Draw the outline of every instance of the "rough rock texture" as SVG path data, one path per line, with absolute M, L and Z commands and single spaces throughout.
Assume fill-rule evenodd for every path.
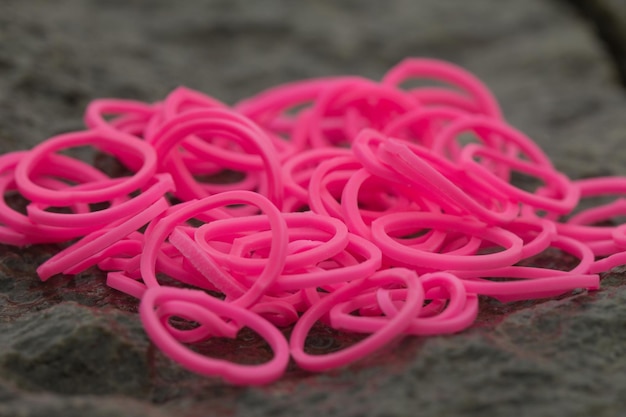
M 81 127 L 81 114 L 89 99 L 110 96 L 156 101 L 177 85 L 197 88 L 229 103 L 278 82 L 313 76 L 350 73 L 379 78 L 387 68 L 406 56 L 436 56 L 464 65 L 486 81 L 500 99 L 509 120 L 540 143 L 560 168 L 574 178 L 613 174 L 626 175 L 626 120 L 626 99 L 620 85 L 620 67 L 591 23 L 562 0 L 476 0 L 470 1 L 410 0 L 236 1 L 46 0 L 0 1 L 0 152 L 26 148 L 56 133 Z M 575 294 L 555 300 L 505 305 L 485 299 L 478 323 L 470 330 L 455 336 L 404 340 L 348 369 L 314 376 L 292 367 L 282 380 L 265 388 L 239 388 L 188 373 L 159 354 L 147 340 L 138 321 L 133 300 L 104 287 L 103 275 L 94 269 L 77 277 L 57 277 L 42 285 L 35 276 L 35 266 L 58 249 L 50 245 L 21 250 L 0 245 L 0 416 L 296 416 L 477 416 L 500 415 L 531 416 L 620 416 L 626 408 L 626 275 L 622 269 L 606 275 L 601 292 Z M 264 346 L 254 337 L 244 335 L 233 344 L 209 346 L 222 356 L 255 357 Z M 318 333 L 315 343 L 321 350 L 350 343 L 349 335 Z M 623 1 L 605 1 L 618 22 L 626 22 Z

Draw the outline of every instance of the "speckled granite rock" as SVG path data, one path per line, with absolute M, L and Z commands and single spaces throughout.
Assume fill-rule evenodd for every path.
M 536 139 L 560 168 L 574 177 L 625 173 L 626 101 L 611 59 L 583 18 L 571 11 L 563 0 L 474 0 L 470 2 L 430 0 L 350 1 L 187 1 L 3 0 L 0 4 L 0 152 L 29 147 L 55 133 L 81 127 L 82 110 L 90 99 L 109 96 L 156 100 L 181 83 L 229 102 L 279 82 L 313 76 L 350 73 L 376 77 L 405 56 L 431 56 L 452 60 L 475 72 L 496 92 L 510 121 Z M 147 340 L 136 317 L 134 301 L 105 287 L 102 273 L 92 270 L 75 278 L 58 277 L 41 284 L 34 273 L 36 265 L 57 250 L 51 245 L 22 250 L 1 246 L 0 259 L 0 416 L 281 416 L 481 416 L 500 415 L 529 416 L 621 416 L 626 400 L 626 306 L 623 269 L 606 276 L 601 292 L 576 294 L 556 300 L 504 305 L 485 299 L 478 323 L 469 331 L 454 336 L 404 340 L 349 369 L 314 376 L 291 366 L 284 379 L 266 388 L 238 388 L 188 373 L 159 354 Z M 245 335 L 233 343 L 211 345 L 223 357 L 258 355 L 262 342 Z M 351 341 L 349 336 L 320 332 L 315 343 L 321 348 L 340 348 Z

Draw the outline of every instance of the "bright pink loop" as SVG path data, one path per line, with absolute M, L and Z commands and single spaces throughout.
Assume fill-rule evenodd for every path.
M 201 145 L 199 140 L 183 142 L 190 137 L 201 132 L 205 138 L 209 133 L 219 136 L 237 137 L 258 155 L 253 155 L 260 163 L 254 166 L 239 165 L 232 168 L 239 169 L 264 168 L 268 183 L 266 193 L 272 202 L 281 208 L 283 197 L 283 192 L 278 155 L 268 138 L 260 129 L 241 116 L 224 109 L 217 108 L 200 111 L 187 112 L 169 120 L 153 138 L 153 142 L 163 166 L 168 167 L 167 162 L 172 158 L 176 159 L 177 152 L 172 152 L 175 146 L 182 142 L 188 147 L 192 146 L 194 151 L 200 151 L 207 147 L 212 150 L 207 153 L 203 151 L 204 156 L 212 155 L 211 158 L 219 158 L 219 163 L 224 163 L 229 160 L 242 162 L 241 157 L 238 153 L 227 151 L 221 152 L 219 147 L 209 146 L 206 142 Z M 176 182 L 177 194 L 186 199 L 201 198 L 207 195 L 196 181 L 187 181 L 189 176 L 183 177 L 172 172 Z M 181 165 L 176 166 L 180 169 Z
M 611 202 L 600 206 L 599 206 L 583 210 L 570 217 L 567 221 L 568 224 L 585 225 L 591 225 L 608 221 L 615 217 L 626 215 L 626 198 L 619 198 Z
M 513 220 L 518 214 L 519 208 L 505 197 L 497 200 L 488 196 L 490 190 L 486 190 L 469 176 L 462 176 L 458 174 L 452 177 L 454 181 L 443 174 L 424 158 L 417 154 L 405 144 L 398 140 L 389 139 L 381 145 L 379 154 L 381 161 L 385 163 L 421 190 L 432 200 L 447 211 L 460 214 L 467 213 L 474 215 L 480 220 L 494 224 L 501 224 Z M 480 203 L 482 198 L 490 199 L 492 204 L 497 207 L 492 208 Z
M 334 84 L 325 90 L 313 107 L 309 121 L 310 128 L 309 133 L 312 146 L 318 148 L 340 144 L 349 144 L 362 128 L 366 127 L 381 128 L 400 114 L 405 113 L 419 104 L 409 95 L 391 87 L 374 83 L 368 80 L 356 77 L 347 77 L 340 82 Z M 324 131 L 324 121 L 333 118 L 345 119 L 343 127 L 338 135 L 330 135 Z
M 136 268 L 131 267 L 131 262 L 141 253 L 143 245 L 143 236 L 138 232 L 134 232 L 125 238 L 114 243 L 103 250 L 64 270 L 64 274 L 74 275 L 84 271 L 95 264 L 103 271 L 124 271 L 128 273 L 133 269 L 138 268 L 138 261 L 136 261 Z M 120 262 L 123 258 L 126 262 Z
M 265 215 L 252 217 L 220 220 L 203 225 L 195 231 L 195 242 L 214 258 L 224 263 L 229 269 L 248 274 L 258 274 L 264 269 L 267 262 L 267 258 L 252 258 L 245 255 L 270 246 L 272 239 L 271 232 L 257 232 L 269 228 L 269 219 Z M 292 242 L 297 239 L 319 239 L 320 244 L 305 250 L 286 255 L 284 270 L 296 270 L 315 265 L 335 255 L 345 249 L 349 241 L 348 231 L 345 225 L 340 221 L 330 217 L 318 215 L 311 212 L 291 213 L 282 215 L 289 229 L 289 241 Z M 211 246 L 209 242 L 222 234 L 231 232 L 236 229 L 238 233 L 256 231 L 256 233 L 235 238 L 229 252 L 223 254 Z
M 406 212 L 382 216 L 372 223 L 372 238 L 386 256 L 403 264 L 436 269 L 436 270 L 467 269 L 495 268 L 514 264 L 521 259 L 523 244 L 522 240 L 512 233 L 502 228 L 487 225 L 481 222 L 450 215 L 413 212 Z M 461 256 L 432 252 L 406 246 L 392 238 L 389 234 L 407 227 L 411 227 L 415 230 L 424 229 L 451 229 L 490 241 L 505 248 L 504 251 L 476 256 Z
M 66 206 L 77 202 L 90 203 L 109 201 L 121 195 L 125 195 L 143 187 L 156 173 L 157 156 L 153 148 L 143 141 L 132 136 L 119 132 L 104 130 L 97 130 L 62 134 L 41 143 L 32 149 L 18 164 L 15 170 L 15 178 L 19 191 L 26 197 L 34 202 L 46 204 Z M 130 157 L 142 161 L 142 165 L 132 177 L 125 177 L 125 181 L 116 180 L 111 183 L 95 190 L 74 190 L 70 187 L 62 190 L 54 190 L 43 187 L 34 182 L 36 177 L 41 171 L 46 159 L 59 150 L 77 146 L 93 146 L 114 155 L 124 155 L 126 160 Z
M 458 92 L 446 88 L 432 87 L 421 87 L 410 90 L 411 95 L 417 99 L 419 103 L 425 107 L 429 107 L 441 109 L 455 109 L 474 114 L 478 114 L 482 113 L 480 106 L 470 97 L 460 92 Z
M 606 242 L 613 240 L 614 227 L 593 223 L 601 223 L 606 220 L 610 220 L 614 216 L 618 216 L 623 215 L 626 211 L 624 206 L 623 199 L 619 198 L 617 200 L 580 211 L 565 222 L 556 222 L 557 231 L 561 234 L 587 242 L 605 241 Z M 580 199 L 595 197 L 608 197 L 626 195 L 626 177 L 599 177 L 572 181 L 572 185 L 580 189 Z M 606 255 L 606 251 L 599 251 Z
M 289 83 L 266 90 L 237 104 L 235 109 L 249 118 L 275 136 L 287 137 L 288 141 L 280 139 L 274 141 L 280 152 L 282 161 L 288 160 L 299 152 L 307 147 L 308 141 L 307 129 L 309 108 L 327 88 L 341 81 L 340 77 L 307 80 Z M 288 143 L 289 147 L 284 146 Z
M 516 158 L 509 157 L 500 153 L 493 149 L 473 144 L 465 146 L 460 156 L 460 165 L 490 185 L 507 195 L 512 199 L 532 206 L 537 208 L 562 214 L 568 213 L 577 205 L 581 190 L 570 182 L 569 178 L 549 166 L 543 166 Z M 500 164 L 504 164 L 514 171 L 521 172 L 541 178 L 545 182 L 545 187 L 557 194 L 558 198 L 545 197 L 519 188 L 502 179 L 495 175 L 481 163 L 476 162 L 476 158 L 487 158 Z
M 84 117 L 85 125 L 89 128 L 94 130 L 102 128 L 119 131 L 120 126 L 115 124 L 124 116 L 130 116 L 135 121 L 141 121 L 144 125 L 149 118 L 153 116 L 156 110 L 154 106 L 139 101 L 118 99 L 99 99 L 91 101 L 87 107 Z M 114 121 L 109 122 L 105 119 L 104 115 L 119 115 Z
M 593 274 L 597 274 L 607 272 L 612 269 L 616 267 L 626 265 L 626 251 L 621 251 L 623 252 L 618 252 L 607 257 L 597 260 L 591 265 L 589 269 L 589 273 Z
M 333 262 L 328 269 L 322 265 L 320 265 L 305 272 L 293 272 L 285 274 L 278 278 L 273 287 L 276 290 L 280 290 L 287 291 L 319 286 L 324 287 L 330 285 L 340 284 L 358 279 L 371 274 L 378 270 L 381 266 L 382 260 L 382 256 L 379 248 L 371 242 L 356 235 L 349 234 L 349 238 L 348 243 L 344 251 L 334 256 L 328 260 Z
M 257 314 L 251 312 L 242 307 L 216 299 L 203 292 L 169 287 L 154 287 L 147 290 L 142 299 L 140 307 L 140 315 L 145 329 L 153 342 L 168 356 L 189 370 L 207 376 L 220 376 L 232 384 L 258 385 L 270 383 L 280 377 L 285 370 L 289 359 L 289 347 L 282 333 L 274 326 Z M 268 342 L 274 353 L 273 359 L 263 364 L 247 365 L 240 365 L 217 359 L 212 359 L 195 352 L 184 346 L 171 334 L 169 329 L 163 326 L 162 318 L 157 314 L 158 309 L 164 302 L 175 301 L 182 303 L 175 306 L 184 307 L 181 312 L 167 311 L 168 315 L 188 315 L 199 310 L 203 312 L 203 317 L 198 317 L 194 315 L 193 319 L 202 322 L 203 318 L 212 318 L 214 314 L 234 320 L 238 324 L 248 326 L 259 334 Z
M 397 86 L 406 81 L 413 78 L 424 78 L 437 80 L 446 82 L 455 87 L 459 88 L 464 92 L 479 106 L 483 113 L 497 119 L 501 118 L 501 111 L 497 102 L 487 87 L 477 78 L 472 74 L 457 66 L 440 60 L 420 58 L 407 58 L 389 70 L 383 78 L 382 83 L 388 85 Z
M 346 183 L 341 196 L 341 210 L 343 218 L 351 232 L 367 238 L 370 236 L 369 224 L 373 220 L 381 215 L 399 211 L 406 211 L 414 207 L 414 203 L 403 194 L 404 189 L 391 185 L 386 182 L 374 177 L 364 169 L 361 169 L 350 175 Z M 369 191 L 369 198 L 366 199 L 365 190 Z M 368 187 L 363 187 L 367 181 Z M 395 195 L 389 195 L 393 192 Z
M 435 290 L 443 295 L 447 301 L 445 308 L 437 313 L 426 317 L 416 316 L 406 331 L 407 334 L 424 336 L 428 335 L 447 334 L 456 333 L 466 329 L 474 322 L 478 314 L 478 299 L 476 294 L 468 293 L 462 281 L 452 274 L 445 272 L 437 272 L 424 275 L 420 277 L 426 295 L 425 298 L 437 300 L 434 296 Z M 389 300 L 389 296 L 382 297 L 383 293 L 378 296 L 379 303 L 387 316 L 394 317 L 397 312 L 397 308 L 389 302 L 380 304 L 382 300 Z
M 9 207 L 4 198 L 0 198 L 0 222 L 13 230 L 6 229 L 6 237 L 3 241 L 21 246 L 28 244 L 61 242 L 85 235 L 100 228 L 97 224 L 91 224 L 81 227 L 75 224 L 63 224 L 63 227 L 53 227 L 38 223 Z M 52 188 L 62 189 L 68 187 L 65 182 L 47 177 L 47 175 L 53 175 L 62 174 L 65 178 L 77 181 L 100 181 L 107 177 L 97 170 L 93 170 L 87 165 L 77 160 L 60 155 L 53 155 L 46 162 L 41 172 L 42 176 L 36 178 L 39 184 Z M 20 160 L 25 156 L 27 152 L 15 152 L 0 156 L 0 194 L 5 195 L 8 191 L 15 190 L 16 186 L 13 174 L 14 169 Z M 83 212 L 89 208 L 83 204 L 76 204 L 71 207 L 74 211 Z
M 383 128 L 382 133 L 387 136 L 406 139 L 431 149 L 434 140 L 438 133 L 449 123 L 458 119 L 469 116 L 468 114 L 455 108 L 443 107 L 435 108 L 418 108 L 399 116 Z
M 207 340 L 212 337 L 222 337 L 235 338 L 240 328 L 238 325 L 232 322 L 227 322 L 215 313 L 203 307 L 196 304 L 174 299 L 160 304 L 156 309 L 156 313 L 160 320 L 162 325 L 178 342 L 185 343 L 197 343 Z M 170 321 L 173 318 L 200 323 L 199 326 L 189 329 L 180 329 L 174 326 Z
M 420 309 L 424 299 L 424 293 L 415 273 L 405 269 L 396 268 L 377 272 L 371 277 L 353 282 L 332 293 L 318 302 L 306 312 L 295 325 L 290 339 L 291 355 L 299 366 L 310 371 L 322 371 L 347 365 L 382 347 L 404 331 L 410 324 L 411 319 Z M 366 290 L 373 288 L 382 288 L 398 282 L 407 288 L 407 296 L 404 305 L 395 317 L 388 319 L 380 318 L 384 324 L 374 333 L 365 339 L 341 351 L 323 355 L 312 355 L 305 353 L 304 348 L 307 334 L 313 325 L 317 321 L 339 303 L 345 302 L 349 303 L 356 296 Z
M 88 258 L 109 247 L 116 242 L 122 239 L 140 228 L 169 207 L 169 205 L 165 199 L 161 198 L 141 212 L 129 218 L 111 225 L 111 227 L 89 234 L 71 246 L 63 250 L 42 264 L 37 268 L 37 272 L 42 281 L 45 281 L 54 275 L 65 271 L 73 267 L 78 263 Z
M 577 274 L 567 273 L 559 274 L 558 271 L 545 270 L 545 276 L 538 277 L 534 279 L 526 279 L 511 281 L 493 281 L 482 278 L 468 279 L 464 280 L 464 284 L 468 292 L 473 292 L 479 294 L 493 297 L 502 302 L 509 302 L 523 300 L 553 297 L 558 296 L 577 288 L 585 288 L 591 290 L 597 290 L 600 286 L 599 276 L 591 274 Z M 532 268 L 532 271 L 524 271 L 524 274 L 540 270 L 540 268 Z M 493 272 L 494 275 L 503 271 Z M 481 273 L 483 277 L 487 276 L 483 273 Z M 524 276 L 522 278 L 528 278 Z
M 223 103 L 198 91 L 193 90 L 185 87 L 177 87 L 176 89 L 172 90 L 164 101 L 162 109 L 163 113 L 163 117 L 165 121 L 169 120 L 179 114 L 194 110 L 200 109 L 217 107 L 218 108 L 226 108 L 227 106 Z
M 347 157 L 351 155 L 350 149 L 333 148 L 323 148 L 304 151 L 287 160 L 282 166 L 283 178 L 283 182 L 286 192 L 293 195 L 301 202 L 308 202 L 308 189 L 311 176 L 317 166 L 324 161 L 337 157 Z
M 315 170 L 309 181 L 309 206 L 311 210 L 318 214 L 335 217 L 341 219 L 342 217 L 341 208 L 340 204 L 337 200 L 340 196 L 348 177 L 344 175 L 337 177 L 330 176 L 334 172 L 346 172 L 350 174 L 361 168 L 361 164 L 352 157 L 349 156 L 333 158 L 321 163 Z M 334 185 L 336 192 L 334 197 L 328 187 L 330 185 Z
M 131 278 L 125 274 L 121 272 L 109 272 L 107 275 L 107 286 L 129 295 L 138 299 L 142 298 L 147 288 L 144 284 L 136 280 Z
M 158 274 L 163 274 L 185 285 L 201 289 L 218 292 L 220 291 L 217 287 L 208 280 L 206 276 L 199 272 L 197 268 L 191 263 L 187 257 L 179 253 L 173 254 L 168 254 L 166 250 L 162 247 L 157 256 L 155 268 Z M 137 268 L 139 271 L 139 277 L 143 279 L 141 272 L 141 260 L 142 256 L 140 256 Z M 134 258 L 132 268 L 136 267 Z
M 406 334 L 425 335 L 453 333 L 463 330 L 472 324 L 478 312 L 477 297 L 473 294 L 467 294 L 462 281 L 452 274 L 440 272 L 420 276 L 420 281 L 425 293 L 425 298 L 429 299 L 440 296 L 445 298 L 447 302 L 445 308 L 425 317 L 418 313 L 414 313 L 410 324 L 405 331 Z M 375 332 L 385 325 L 385 319 L 377 316 L 354 316 L 348 313 L 354 310 L 360 309 L 369 304 L 376 302 L 388 319 L 396 317 L 399 312 L 398 308 L 393 299 L 401 300 L 407 296 L 407 290 L 386 290 L 381 288 L 374 292 L 366 293 L 356 297 L 349 301 L 336 304 L 329 313 L 332 325 L 343 330 L 362 332 Z M 436 289 L 438 294 L 431 295 Z
M 66 227 L 85 227 L 97 225 L 108 224 L 122 218 L 131 216 L 143 210 L 157 200 L 167 193 L 174 190 L 174 184 L 170 174 L 159 174 L 154 177 L 154 183 L 146 187 L 139 195 L 119 204 L 113 204 L 108 208 L 94 212 L 82 213 L 68 214 L 45 211 L 43 205 L 33 204 L 27 206 L 28 217 L 39 224 L 53 226 L 61 228 Z M 88 183 L 84 186 L 76 186 L 75 190 L 81 190 L 91 188 L 98 190 L 100 183 Z M 108 184 L 113 184 L 117 181 L 114 179 L 108 181 Z M 123 178 L 120 182 L 125 181 Z
M 363 237 L 367 239 L 371 239 L 371 222 L 382 215 L 409 210 L 413 204 L 412 201 L 403 199 L 386 202 L 379 201 L 379 204 L 389 206 L 382 210 L 374 214 L 371 210 L 366 212 L 359 208 L 359 190 L 365 181 L 373 177 L 362 168 L 350 176 L 343 190 L 341 201 L 342 217 L 351 232 Z M 445 238 L 445 234 L 438 231 L 429 231 L 425 235 L 410 239 L 404 239 L 404 243 L 408 245 L 414 244 L 427 245 L 434 245 L 430 247 L 435 250 L 442 244 Z M 369 214 L 369 218 L 367 224 L 363 216 Z M 392 191 L 388 188 L 387 192 Z M 417 206 L 418 212 L 420 207 Z M 397 187 L 389 187 L 392 189 Z
M 542 268 L 516 267 L 512 264 L 503 267 L 493 268 L 487 267 L 479 269 L 462 271 L 453 271 L 458 277 L 503 277 L 526 278 L 539 278 L 544 277 L 546 273 L 550 276 L 553 275 L 560 275 L 564 271 Z M 548 246 L 558 249 L 573 256 L 578 260 L 578 264 L 565 272 L 571 275 L 583 275 L 588 274 L 595 258 L 591 249 L 585 244 L 576 239 L 565 237 L 567 236 L 555 236 Z
M 612 237 L 614 242 L 622 249 L 626 249 L 626 224 L 622 224 L 622 225 L 616 227 L 613 231 Z
M 591 249 L 585 244 L 576 239 L 571 238 L 564 236 L 558 236 L 551 244 L 551 246 L 562 250 L 565 252 L 575 256 L 579 261 L 578 265 L 569 271 L 572 274 L 585 274 L 589 273 L 590 267 L 594 261 L 595 257 Z
M 299 318 L 298 312 L 294 306 L 288 302 L 278 299 L 268 301 L 261 301 L 250 308 L 250 311 L 255 312 L 276 326 L 282 328 L 290 326 L 297 322 Z
M 156 264 L 159 247 L 177 226 L 201 213 L 230 204 L 252 204 L 260 208 L 268 217 L 274 237 L 265 269 L 243 296 L 232 302 L 245 307 L 252 305 L 263 295 L 276 279 L 282 270 L 284 265 L 287 251 L 288 234 L 286 222 L 276 207 L 264 197 L 255 193 L 244 191 L 233 191 L 223 193 L 192 202 L 160 219 L 154 228 L 146 230 L 146 243 L 141 261 L 141 269 L 144 282 L 150 287 L 159 286 L 156 276 Z
M 235 109 L 253 120 L 262 124 L 265 121 L 275 118 L 291 108 L 308 103 L 313 103 L 323 91 L 337 82 L 341 81 L 341 77 L 329 77 L 327 78 L 318 78 L 288 83 L 267 89 L 250 98 L 241 101 L 235 105 Z
M 377 247 L 366 240 L 349 234 L 341 222 L 331 218 L 320 216 L 310 213 L 283 214 L 289 228 L 289 239 L 302 237 L 308 235 L 309 239 L 320 239 L 320 244 L 300 252 L 288 254 L 285 259 L 284 271 L 276 280 L 272 286 L 274 291 L 281 290 L 287 291 L 316 286 L 347 282 L 372 273 L 381 266 L 381 254 Z M 212 246 L 209 242 L 234 230 L 235 225 L 240 219 L 216 221 L 198 228 L 196 232 L 196 240 L 209 256 L 225 267 L 232 271 L 245 274 L 245 280 L 252 283 L 254 278 L 267 266 L 268 259 L 241 258 L 241 255 L 250 244 L 266 242 L 267 236 L 266 231 L 252 236 L 252 241 L 241 235 L 234 236 L 234 244 L 228 252 L 223 252 Z M 262 215 L 255 218 L 245 219 L 247 223 L 246 228 L 253 230 L 267 226 L 267 218 Z M 320 261 L 336 258 L 340 264 L 332 269 L 327 270 L 320 266 Z M 338 259 L 346 259 L 338 252 L 345 251 L 357 255 L 357 261 L 346 264 Z M 317 231 L 303 229 L 304 235 L 300 235 L 297 229 L 307 225 L 316 227 Z M 332 237 L 328 239 L 329 232 Z
M 179 228 L 175 228 L 170 235 L 169 240 L 191 264 L 195 269 L 220 291 L 230 298 L 239 298 L 246 292 L 246 288 L 239 284 L 228 275 L 200 246 L 196 244 L 194 240 Z
M 529 138 L 509 125 L 499 120 L 480 116 L 470 116 L 457 119 L 444 128 L 435 138 L 433 142 L 432 148 L 435 153 L 445 156 L 451 149 L 451 145 L 455 143 L 456 138 L 463 133 L 473 133 L 485 146 L 504 153 L 508 146 L 514 146 L 518 154 L 529 159 L 529 161 L 539 166 L 552 168 L 552 163 L 544 152 Z M 453 159 L 457 156 L 453 155 Z

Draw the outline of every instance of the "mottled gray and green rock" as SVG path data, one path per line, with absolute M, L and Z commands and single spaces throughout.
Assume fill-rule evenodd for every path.
M 560 169 L 575 178 L 602 175 L 626 175 L 626 103 L 617 65 L 588 21 L 562 1 L 427 0 L 217 1 L 1 0 L 0 5 L 0 151 L 26 149 L 56 133 L 81 128 L 82 111 L 91 98 L 124 97 L 155 102 L 179 84 L 198 89 L 230 103 L 276 83 L 308 77 L 350 73 L 377 78 L 405 56 L 429 56 L 451 60 L 477 73 L 496 93 L 510 122 L 539 142 Z M 34 267 L 57 249 L 51 245 L 21 250 L 2 246 L 0 252 L 0 417 L 19 416 L 318 416 L 556 416 L 619 416 L 626 410 L 626 293 L 623 269 L 608 275 L 601 291 L 539 302 L 504 305 L 485 299 L 478 323 L 470 330 L 454 336 L 404 340 L 351 368 L 322 375 L 312 375 L 291 367 L 284 379 L 266 388 L 237 388 L 187 372 L 160 355 L 144 336 L 132 300 L 105 288 L 103 275 L 93 269 L 74 279 L 59 276 L 42 285 L 35 276 Z M 256 355 L 260 341 L 245 338 L 230 344 L 211 346 L 221 354 Z M 350 343 L 337 334 L 318 334 L 320 346 Z M 626 7 L 617 0 L 605 1 L 622 21 Z

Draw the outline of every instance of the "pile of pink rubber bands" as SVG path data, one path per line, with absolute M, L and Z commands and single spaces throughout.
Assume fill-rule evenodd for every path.
M 141 299 L 140 315 L 148 336 L 165 354 L 188 369 L 237 384 L 265 384 L 282 376 L 291 357 L 301 368 L 317 372 L 343 366 L 372 353 L 402 335 L 430 335 L 456 333 L 472 325 L 477 315 L 479 294 L 507 301 L 557 296 L 579 288 L 599 289 L 599 273 L 626 262 L 626 225 L 612 226 L 607 222 L 626 213 L 626 177 L 608 177 L 573 181 L 559 171 L 532 140 L 506 123 L 492 94 L 476 77 L 453 65 L 429 59 L 407 59 L 391 69 L 380 82 L 352 76 L 314 79 L 277 86 L 230 107 L 198 92 L 180 87 L 156 104 L 116 99 L 94 100 L 85 113 L 86 130 L 54 136 L 30 150 L 0 156 L 0 183 L 5 197 L 0 203 L 0 242 L 16 246 L 67 241 L 68 246 L 37 268 L 42 281 L 58 274 L 77 274 L 95 265 L 108 273 L 107 285 Z M 233 338 L 246 326 L 265 339 L 274 352 L 271 361 L 246 366 L 199 354 L 192 346 L 213 337 Z M 306 338 L 317 321 L 342 331 L 368 334 L 366 338 L 343 350 L 321 355 L 307 353 Z M 87 146 L 115 158 L 128 174 L 112 177 L 66 151 Z M 528 259 L 547 250 L 559 250 L 580 260 L 571 270 L 533 267 Z M 12 208 L 5 200 L 13 192 L 29 200 L 25 213 Z M 529 191 L 510 180 L 517 174 L 532 178 L 538 185 Z M 581 198 L 611 197 L 611 201 L 580 210 Z M 406 87 L 407 80 L 435 81 L 428 86 Z M 289 342 L 280 330 L 293 325 Z M 175 319 L 190 324 L 182 328 Z

